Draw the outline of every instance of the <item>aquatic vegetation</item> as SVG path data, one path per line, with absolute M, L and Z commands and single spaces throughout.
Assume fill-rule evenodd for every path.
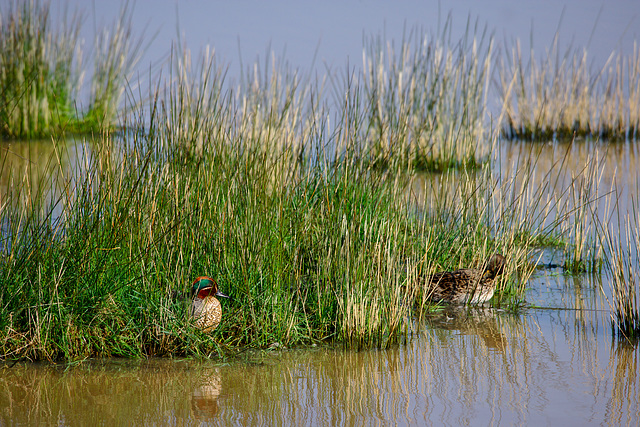
M 600 70 L 593 70 L 587 59 L 587 50 L 569 47 L 561 54 L 557 35 L 543 60 L 537 61 L 535 52 L 531 51 L 529 63 L 525 64 L 519 41 L 511 48 L 511 58 L 502 58 L 498 87 L 499 95 L 505 107 L 506 123 L 503 128 L 503 134 L 508 138 L 532 139 L 536 140 L 569 139 L 575 136 L 590 136 L 604 138 L 623 138 L 636 139 L 640 123 L 640 49 L 637 45 L 629 56 L 613 53 Z
M 435 308 L 419 279 L 439 271 L 483 264 L 492 253 L 509 254 L 495 282 L 494 307 L 520 307 L 537 245 L 550 236 L 566 237 L 561 222 L 581 206 L 592 202 L 590 187 L 576 186 L 574 204 L 549 194 L 550 188 L 530 185 L 536 164 L 520 165 L 512 175 L 496 176 L 487 158 L 473 169 L 438 167 L 440 174 L 414 174 L 417 165 L 402 153 L 403 141 L 379 157 L 372 129 L 399 131 L 407 116 L 418 112 L 435 92 L 414 94 L 408 103 L 394 101 L 406 88 L 397 80 L 399 90 L 386 88 L 375 109 L 362 95 L 376 96 L 378 79 L 314 79 L 280 61 L 258 62 L 233 86 L 225 82 L 225 68 L 208 48 L 194 62 L 188 50 L 173 51 L 166 79 L 150 88 L 150 104 L 125 107 L 120 134 L 85 139 L 77 167 L 69 173 L 62 165 L 70 161 L 63 141 L 55 137 L 48 165 L 52 173 L 38 183 L 10 179 L 0 202 L 0 356 L 5 359 L 78 359 L 96 356 L 223 355 L 237 349 L 303 345 L 319 342 L 339 343 L 352 348 L 392 345 L 410 332 L 412 320 Z M 464 143 L 452 135 L 474 135 L 474 147 L 494 147 L 479 121 L 487 66 L 477 68 L 476 43 L 462 44 L 463 50 L 445 54 L 446 61 L 464 68 L 424 68 L 416 76 L 453 73 L 460 85 L 434 82 L 444 103 L 432 106 L 438 121 L 424 119 L 453 147 Z M 234 299 L 224 300 L 224 316 L 209 334 L 195 326 L 187 304 L 174 301 L 174 293 L 188 294 L 191 279 L 207 273 Z M 447 148 L 419 148 L 442 166 L 479 152 L 467 145 L 449 159 Z M 341 100 L 333 103 L 323 95 L 327 80 Z M 482 76 L 469 89 L 463 80 L 476 71 Z M 589 179 L 593 174 L 586 168 L 575 179 Z M 377 160 L 385 158 L 393 162 L 381 168 Z
M 601 180 L 604 167 L 599 149 L 595 149 L 585 160 L 581 173 L 573 175 L 563 202 L 558 201 L 562 211 L 562 234 L 568 237 L 568 242 L 565 246 L 565 257 L 564 266 L 566 270 L 574 273 L 589 272 L 601 272 L 604 258 L 603 248 L 599 241 L 600 237 L 596 227 L 598 214 L 608 216 L 611 205 L 610 201 L 613 194 L 612 189 L 601 188 Z M 603 210 L 598 213 L 597 203 L 603 200 L 608 202 Z
M 0 13 L 2 19 L 0 23 L 0 94 L 0 129 L 2 134 L 11 136 L 34 137 L 50 133 L 57 123 L 64 123 L 71 115 L 73 97 L 77 88 L 78 72 L 77 58 L 79 23 L 78 15 L 72 18 L 54 32 L 51 28 L 48 3 L 16 1 L 6 3 Z
M 640 261 L 640 211 L 635 209 L 622 219 L 618 219 L 618 229 L 624 233 L 617 233 L 609 227 L 603 227 L 602 233 L 604 242 L 610 254 L 609 265 L 609 272 L 612 278 L 612 299 L 609 303 L 612 309 L 611 322 L 613 333 L 621 338 L 635 343 L 640 337 L 640 279 L 637 265 Z
M 111 30 L 102 30 L 96 40 L 91 91 L 91 97 L 86 111 L 78 111 L 76 106 L 81 104 L 77 96 L 82 83 L 83 71 L 86 67 L 79 35 L 83 18 L 78 11 L 70 17 L 65 11 L 58 25 L 51 22 L 50 2 L 46 0 L 11 0 L 0 9 L 0 105 L 0 135 L 10 138 L 40 138 L 54 134 L 99 131 L 113 127 L 117 117 L 117 110 L 130 74 L 139 57 L 139 51 L 142 38 L 134 39 L 131 33 L 130 11 L 126 6 L 122 9 L 120 17 Z
M 379 36 L 367 41 L 363 54 L 363 70 L 357 96 L 365 104 L 363 110 L 362 137 L 354 141 L 363 145 L 360 149 L 375 166 L 398 170 L 441 171 L 451 168 L 476 168 L 486 161 L 491 148 L 486 119 L 486 97 L 493 59 L 493 39 L 486 27 L 482 28 L 477 21 L 468 20 L 465 35 L 459 40 L 451 40 L 450 30 L 451 20 L 449 15 L 440 34 L 431 35 L 415 30 L 408 33 L 397 49 Z
M 76 174 L 54 174 L 54 182 L 64 190 L 48 205 L 42 194 L 19 194 L 19 184 L 10 188 L 2 207 L 3 233 L 0 280 L 0 353 L 5 358 L 46 359 L 125 355 L 216 354 L 243 346 L 264 347 L 277 343 L 288 346 L 320 341 L 341 342 L 352 347 L 387 346 L 401 337 L 414 308 L 427 309 L 414 279 L 426 259 L 446 265 L 459 261 L 474 263 L 490 248 L 503 249 L 503 237 L 489 236 L 489 228 L 477 223 L 479 202 L 471 189 L 475 180 L 463 180 L 469 191 L 464 208 L 449 222 L 417 217 L 405 198 L 410 177 L 378 172 L 357 151 L 323 152 L 324 135 L 341 135 L 327 133 L 323 110 L 316 101 L 319 88 L 279 69 L 269 69 L 270 78 L 226 92 L 212 55 L 206 56 L 193 67 L 172 65 L 191 85 L 176 84 L 172 75 L 165 88 L 160 86 L 148 111 L 137 107 L 129 113 L 128 131 L 119 138 L 102 140 L 87 149 Z M 173 302 L 172 294 L 188 291 L 177 285 L 207 271 L 233 299 L 224 301 L 225 316 L 211 335 L 194 328 L 186 305 Z M 51 169 L 62 171 L 63 143 L 51 161 Z M 526 257 L 526 250 L 516 255 L 505 272 L 510 275 Z M 152 127 L 144 133 L 138 130 L 150 116 Z M 288 90 L 284 99 L 278 96 L 283 84 Z M 354 117 L 348 108 L 341 116 Z

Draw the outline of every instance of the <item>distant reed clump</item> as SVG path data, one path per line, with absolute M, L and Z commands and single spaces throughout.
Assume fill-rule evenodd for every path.
M 559 51 L 557 35 L 552 46 L 540 62 L 536 60 L 535 52 L 531 50 L 529 64 L 525 64 L 519 41 L 511 50 L 510 59 L 504 59 L 501 65 L 498 89 L 505 110 L 506 122 L 503 127 L 503 134 L 508 138 L 547 140 L 554 138 L 569 139 L 575 135 L 608 138 L 637 139 L 640 126 L 640 49 L 636 44 L 630 56 L 613 53 L 601 69 L 594 71 L 588 62 L 586 49 L 568 48 L 563 56 Z
M 0 8 L 0 103 L 0 135 L 9 138 L 39 138 L 62 132 L 76 133 L 102 130 L 114 125 L 118 106 L 127 77 L 138 58 L 139 40 L 135 41 L 131 35 L 130 11 L 125 5 L 119 19 L 112 29 L 102 31 L 96 41 L 90 103 L 85 111 L 77 111 L 78 95 L 86 65 L 79 37 L 83 16 L 77 11 L 71 17 L 64 11 L 59 23 L 52 23 L 50 2 L 45 0 L 10 0 Z
M 480 27 L 477 21 L 468 20 L 465 33 L 460 40 L 451 40 L 451 17 L 449 16 L 440 34 L 431 35 L 415 30 L 408 33 L 397 47 L 377 36 L 365 41 L 362 76 L 356 80 L 361 90 L 356 96 L 363 104 L 364 121 L 360 143 L 369 162 L 378 167 L 389 167 L 396 170 L 441 171 L 451 168 L 477 168 L 486 160 L 491 147 L 486 117 L 486 97 L 493 59 L 493 38 L 485 27 Z

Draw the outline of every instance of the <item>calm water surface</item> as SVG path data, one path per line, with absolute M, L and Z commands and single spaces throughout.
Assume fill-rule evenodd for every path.
M 636 425 L 640 415 L 640 381 L 638 373 L 638 349 L 611 340 L 606 313 L 593 310 L 529 310 L 517 316 L 486 308 L 450 310 L 422 320 L 405 344 L 386 350 L 351 352 L 333 349 L 289 350 L 252 354 L 246 361 L 221 364 L 208 361 L 161 360 L 89 362 L 69 368 L 46 365 L 20 364 L 0 367 L 0 424 L 117 425 L 131 424 L 166 425 L 228 424 L 243 425 L 455 425 L 507 425 L 520 424 L 553 425 Z M 552 293 L 571 293 L 577 285 L 564 277 L 545 274 L 535 282 Z

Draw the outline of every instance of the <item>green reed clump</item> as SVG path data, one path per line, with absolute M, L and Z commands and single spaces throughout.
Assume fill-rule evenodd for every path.
M 55 31 L 51 28 L 49 3 L 29 1 L 11 1 L 0 12 L 0 86 L 0 133 L 13 137 L 36 137 L 49 134 L 61 123 L 67 122 L 72 116 L 72 101 L 75 94 L 77 79 L 77 65 L 75 60 L 80 22 L 77 15 Z
M 128 77 L 139 57 L 140 40 L 134 41 L 131 34 L 130 10 L 125 6 L 111 31 L 103 30 L 96 40 L 95 64 L 92 78 L 91 97 L 87 110 L 83 112 L 77 110 L 77 95 L 82 82 L 81 76 L 85 67 L 79 36 L 82 20 L 81 14 L 77 12 L 70 18 L 66 11 L 61 15 L 62 22 L 56 24 L 52 23 L 49 0 L 12 0 L 0 10 L 0 125 L 0 134 L 5 137 L 26 139 L 43 137 L 64 132 L 74 133 L 96 131 L 114 126 L 118 108 Z
M 637 45 L 629 56 L 613 53 L 601 69 L 594 71 L 587 61 L 587 49 L 568 48 L 564 54 L 560 54 L 557 34 L 552 46 L 540 62 L 536 60 L 535 51 L 531 51 L 528 66 L 523 59 L 519 41 L 511 50 L 510 62 L 502 63 L 499 82 L 500 98 L 506 109 L 506 123 L 502 129 L 505 137 L 540 140 L 549 140 L 553 138 L 568 139 L 575 135 L 608 138 L 636 138 L 640 121 L 640 50 Z
M 57 221 L 48 215 L 20 218 L 25 211 L 5 213 L 17 227 L 7 233 L 16 237 L 9 248 L 4 241 L 2 277 L 2 313 L 0 346 L 3 357 L 24 357 L 32 359 L 78 358 L 96 356 L 163 354 L 208 354 L 218 347 L 265 347 L 275 342 L 292 345 L 323 340 L 345 341 L 357 346 L 392 343 L 408 309 L 399 304 L 402 278 L 396 275 L 404 247 L 397 245 L 400 217 L 383 188 L 370 193 L 376 181 L 352 175 L 325 181 L 309 175 L 300 186 L 266 188 L 267 175 L 263 163 L 230 154 L 217 161 L 205 150 L 206 164 L 189 163 L 178 168 L 158 168 L 149 155 L 130 157 L 122 168 L 105 158 L 93 160 L 91 180 L 72 184 L 77 193 L 62 198 L 63 216 Z M 194 330 L 186 315 L 186 303 L 173 300 L 174 290 L 184 294 L 195 275 L 208 274 L 217 278 L 222 289 L 235 299 L 225 302 L 225 320 L 212 339 Z

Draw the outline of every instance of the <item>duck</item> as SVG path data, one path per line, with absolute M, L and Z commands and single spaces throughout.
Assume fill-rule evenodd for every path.
M 483 265 L 480 269 L 469 268 L 461 269 L 450 272 L 439 272 L 432 275 L 427 279 L 427 284 L 430 301 L 437 302 L 479 304 L 483 303 L 491 299 L 495 291 L 496 283 L 496 278 L 503 273 L 506 261 L 505 257 L 496 253 L 491 256 Z
M 191 288 L 191 299 L 192 301 L 189 313 L 194 322 L 196 327 L 207 333 L 212 332 L 220 323 L 222 316 L 222 311 L 221 302 L 215 297 L 230 298 L 218 290 L 218 284 L 215 279 L 207 276 L 202 276 L 195 279 Z

